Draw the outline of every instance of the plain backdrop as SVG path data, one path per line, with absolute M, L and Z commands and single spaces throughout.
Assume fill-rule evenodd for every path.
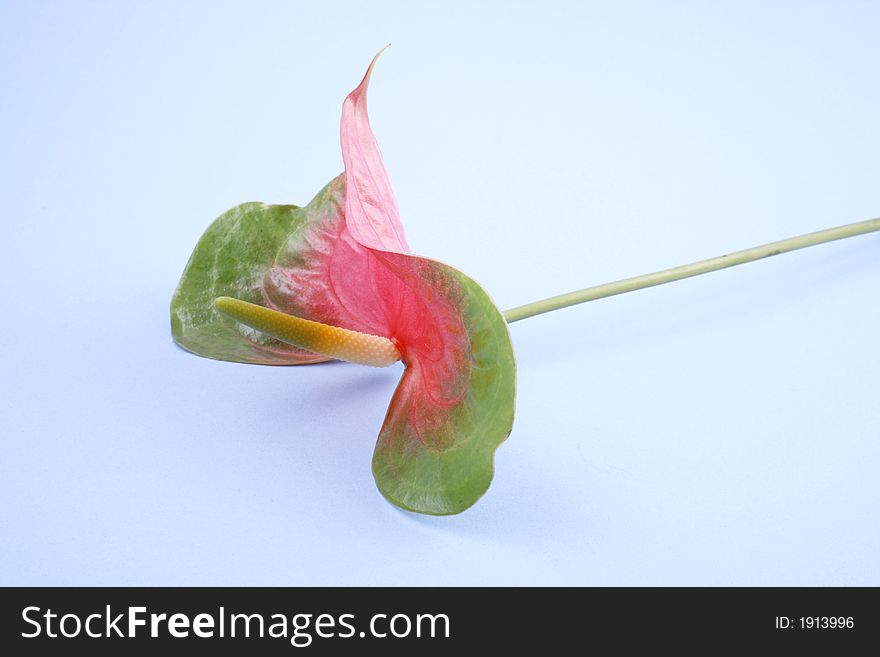
M 373 75 L 369 109 L 414 252 L 448 262 L 480 281 L 502 309 L 558 293 L 880 215 L 880 4 L 873 2 L 31 2 L 0 3 L 0 182 L 3 270 L 0 377 L 0 585 L 880 585 L 880 302 L 880 235 L 860 237 L 527 320 L 510 327 L 518 359 L 517 421 L 497 454 L 495 483 L 477 505 L 459 516 L 434 519 L 400 511 L 380 497 L 369 470 L 373 444 L 402 367 L 374 370 L 346 364 L 295 369 L 247 366 L 200 359 L 177 348 L 170 338 L 168 304 L 198 236 L 218 214 L 243 201 L 304 203 L 343 168 L 337 134 L 341 104 L 379 48 L 392 42 Z

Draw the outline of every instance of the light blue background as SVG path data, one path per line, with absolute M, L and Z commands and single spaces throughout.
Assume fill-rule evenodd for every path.
M 880 236 L 862 237 L 528 320 L 510 327 L 518 357 L 517 419 L 512 435 L 497 453 L 495 482 L 479 504 L 456 518 L 419 517 L 389 506 L 374 487 L 369 465 L 374 441 L 401 369 L 377 371 L 344 364 L 301 369 L 246 366 L 195 358 L 172 345 L 167 304 L 197 237 L 218 214 L 245 200 L 304 203 L 342 168 L 338 137 L 339 108 L 377 49 L 392 41 L 372 80 L 371 113 L 414 251 L 449 262 L 480 281 L 501 307 L 880 214 L 880 3 L 828 2 L 700 3 L 4 2 L 0 11 L 0 171 L 4 284 L 0 387 L 0 584 L 123 585 L 565 584 L 880 585 L 880 403 Z

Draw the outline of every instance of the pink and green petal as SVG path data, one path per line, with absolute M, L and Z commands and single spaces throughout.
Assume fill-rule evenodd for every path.
M 374 453 L 373 472 L 380 490 L 392 502 L 407 509 L 430 514 L 454 514 L 471 506 L 492 482 L 494 449 L 509 435 L 513 421 L 515 390 L 515 363 L 507 325 L 499 310 L 473 280 L 447 265 L 409 254 L 390 183 L 368 120 L 366 94 L 375 58 L 364 78 L 343 104 L 341 142 L 346 169 L 343 183 L 338 177 L 324 190 L 329 200 L 321 207 L 344 207 L 344 213 L 327 212 L 326 220 L 311 224 L 289 241 L 266 276 L 264 290 L 273 307 L 293 315 L 392 339 L 400 351 L 407 369 L 393 397 Z
M 402 354 L 407 369 L 393 397 L 374 452 L 373 471 L 380 490 L 392 502 L 410 510 L 439 515 L 457 513 L 471 506 L 492 482 L 494 450 L 508 436 L 513 424 L 515 389 L 515 361 L 505 319 L 483 290 L 470 277 L 442 263 L 410 255 L 400 226 L 396 202 L 368 118 L 366 96 L 374 59 L 360 85 L 347 97 L 342 110 L 341 139 L 346 178 L 345 221 L 348 235 L 367 252 L 356 268 L 370 284 L 376 298 L 370 300 L 362 290 L 348 308 L 358 307 L 357 317 L 370 317 L 370 325 L 359 329 L 392 338 Z M 358 258 L 358 248 L 348 243 L 344 250 L 347 258 Z
M 374 60 L 360 85 L 345 99 L 340 133 L 346 172 L 330 182 L 306 208 L 245 204 L 218 219 L 198 244 L 171 305 L 175 339 L 186 348 L 205 356 L 250 362 L 292 363 L 311 362 L 321 358 L 254 331 L 216 312 L 215 297 L 234 297 L 305 319 L 390 339 L 407 367 L 389 407 L 374 453 L 373 472 L 379 489 L 392 502 L 409 510 L 438 515 L 457 513 L 471 506 L 485 491 L 492 480 L 494 451 L 512 429 L 515 391 L 515 362 L 505 319 L 483 290 L 466 275 L 444 264 L 409 254 L 391 186 L 367 116 L 366 95 Z
M 392 339 L 400 351 L 407 368 L 391 402 L 374 454 L 373 471 L 380 491 L 395 504 L 414 511 L 438 515 L 457 513 L 469 507 L 487 490 L 493 476 L 493 451 L 509 435 L 513 420 L 515 389 L 515 362 L 507 325 L 498 308 L 472 279 L 445 264 L 412 255 L 366 248 L 351 237 L 345 217 L 329 208 L 341 207 L 346 198 L 344 181 L 341 176 L 328 185 L 313 204 L 324 209 L 321 220 L 305 225 L 280 251 L 275 265 L 267 272 L 264 289 L 270 306 L 288 314 Z
M 405 340 L 407 368 L 390 404 L 373 456 L 373 473 L 380 491 L 392 502 L 409 510 L 436 515 L 456 514 L 473 505 L 491 484 L 495 449 L 509 434 L 513 425 L 515 390 L 515 361 L 506 320 L 479 285 L 464 274 L 440 262 L 397 254 L 384 256 L 385 264 L 398 276 L 421 307 L 417 312 L 429 313 L 436 323 L 411 323 Z

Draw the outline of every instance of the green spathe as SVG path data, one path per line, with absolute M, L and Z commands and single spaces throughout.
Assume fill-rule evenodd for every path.
M 288 241 L 296 238 L 310 222 L 314 222 L 327 215 L 327 205 L 333 202 L 327 185 L 304 209 L 294 205 L 268 205 L 257 202 L 244 203 L 229 210 L 216 219 L 202 235 L 185 268 L 171 303 L 172 334 L 176 343 L 187 350 L 204 357 L 237 362 L 272 365 L 304 364 L 327 360 L 242 325 L 218 312 L 214 305 L 216 297 L 231 297 L 257 304 L 263 304 L 263 279 Z
M 432 515 L 456 514 L 470 507 L 484 494 L 492 481 L 494 452 L 512 430 L 515 392 L 515 360 L 506 320 L 482 288 L 465 274 L 443 263 L 406 254 L 385 253 L 382 257 L 407 278 L 407 288 L 429 287 L 434 300 L 454 307 L 466 335 L 463 392 L 453 404 L 438 404 L 427 394 L 418 359 L 409 362 L 394 394 L 376 444 L 372 468 L 377 487 L 388 500 L 405 509 Z M 227 296 L 265 306 L 267 297 L 280 298 L 267 275 L 273 268 L 296 267 L 312 259 L 310 234 L 337 235 L 343 221 L 344 177 L 333 179 L 306 207 L 245 203 L 221 215 L 204 233 L 186 267 L 171 304 L 172 332 L 176 343 L 194 353 L 216 359 L 259 364 L 303 364 L 328 360 L 325 354 L 306 352 L 216 311 L 215 299 Z
M 411 414 L 429 410 L 416 407 L 409 390 L 414 372 L 408 369 L 395 392 L 374 453 L 373 473 L 380 490 L 392 502 L 406 509 L 434 515 L 447 515 L 461 512 L 476 502 L 492 482 L 494 451 L 511 433 L 514 417 L 515 391 L 515 359 L 507 325 L 500 311 L 479 285 L 460 271 L 436 261 L 425 261 L 455 281 L 465 302 L 460 306 L 469 341 L 471 365 L 465 393 L 462 400 L 452 408 L 444 409 L 437 421 L 436 435 L 430 445 L 416 433 L 417 422 L 410 421 Z

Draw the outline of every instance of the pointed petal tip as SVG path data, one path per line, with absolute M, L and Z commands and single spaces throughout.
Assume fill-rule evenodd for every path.
M 391 46 L 391 43 L 389 42 L 378 51 L 372 60 L 369 67 L 370 71 L 378 60 L 381 55 Z
M 362 81 L 358 86 L 355 92 L 359 90 L 364 89 L 369 82 L 373 69 L 379 58 L 392 44 L 388 43 L 376 53 L 370 63 Z

